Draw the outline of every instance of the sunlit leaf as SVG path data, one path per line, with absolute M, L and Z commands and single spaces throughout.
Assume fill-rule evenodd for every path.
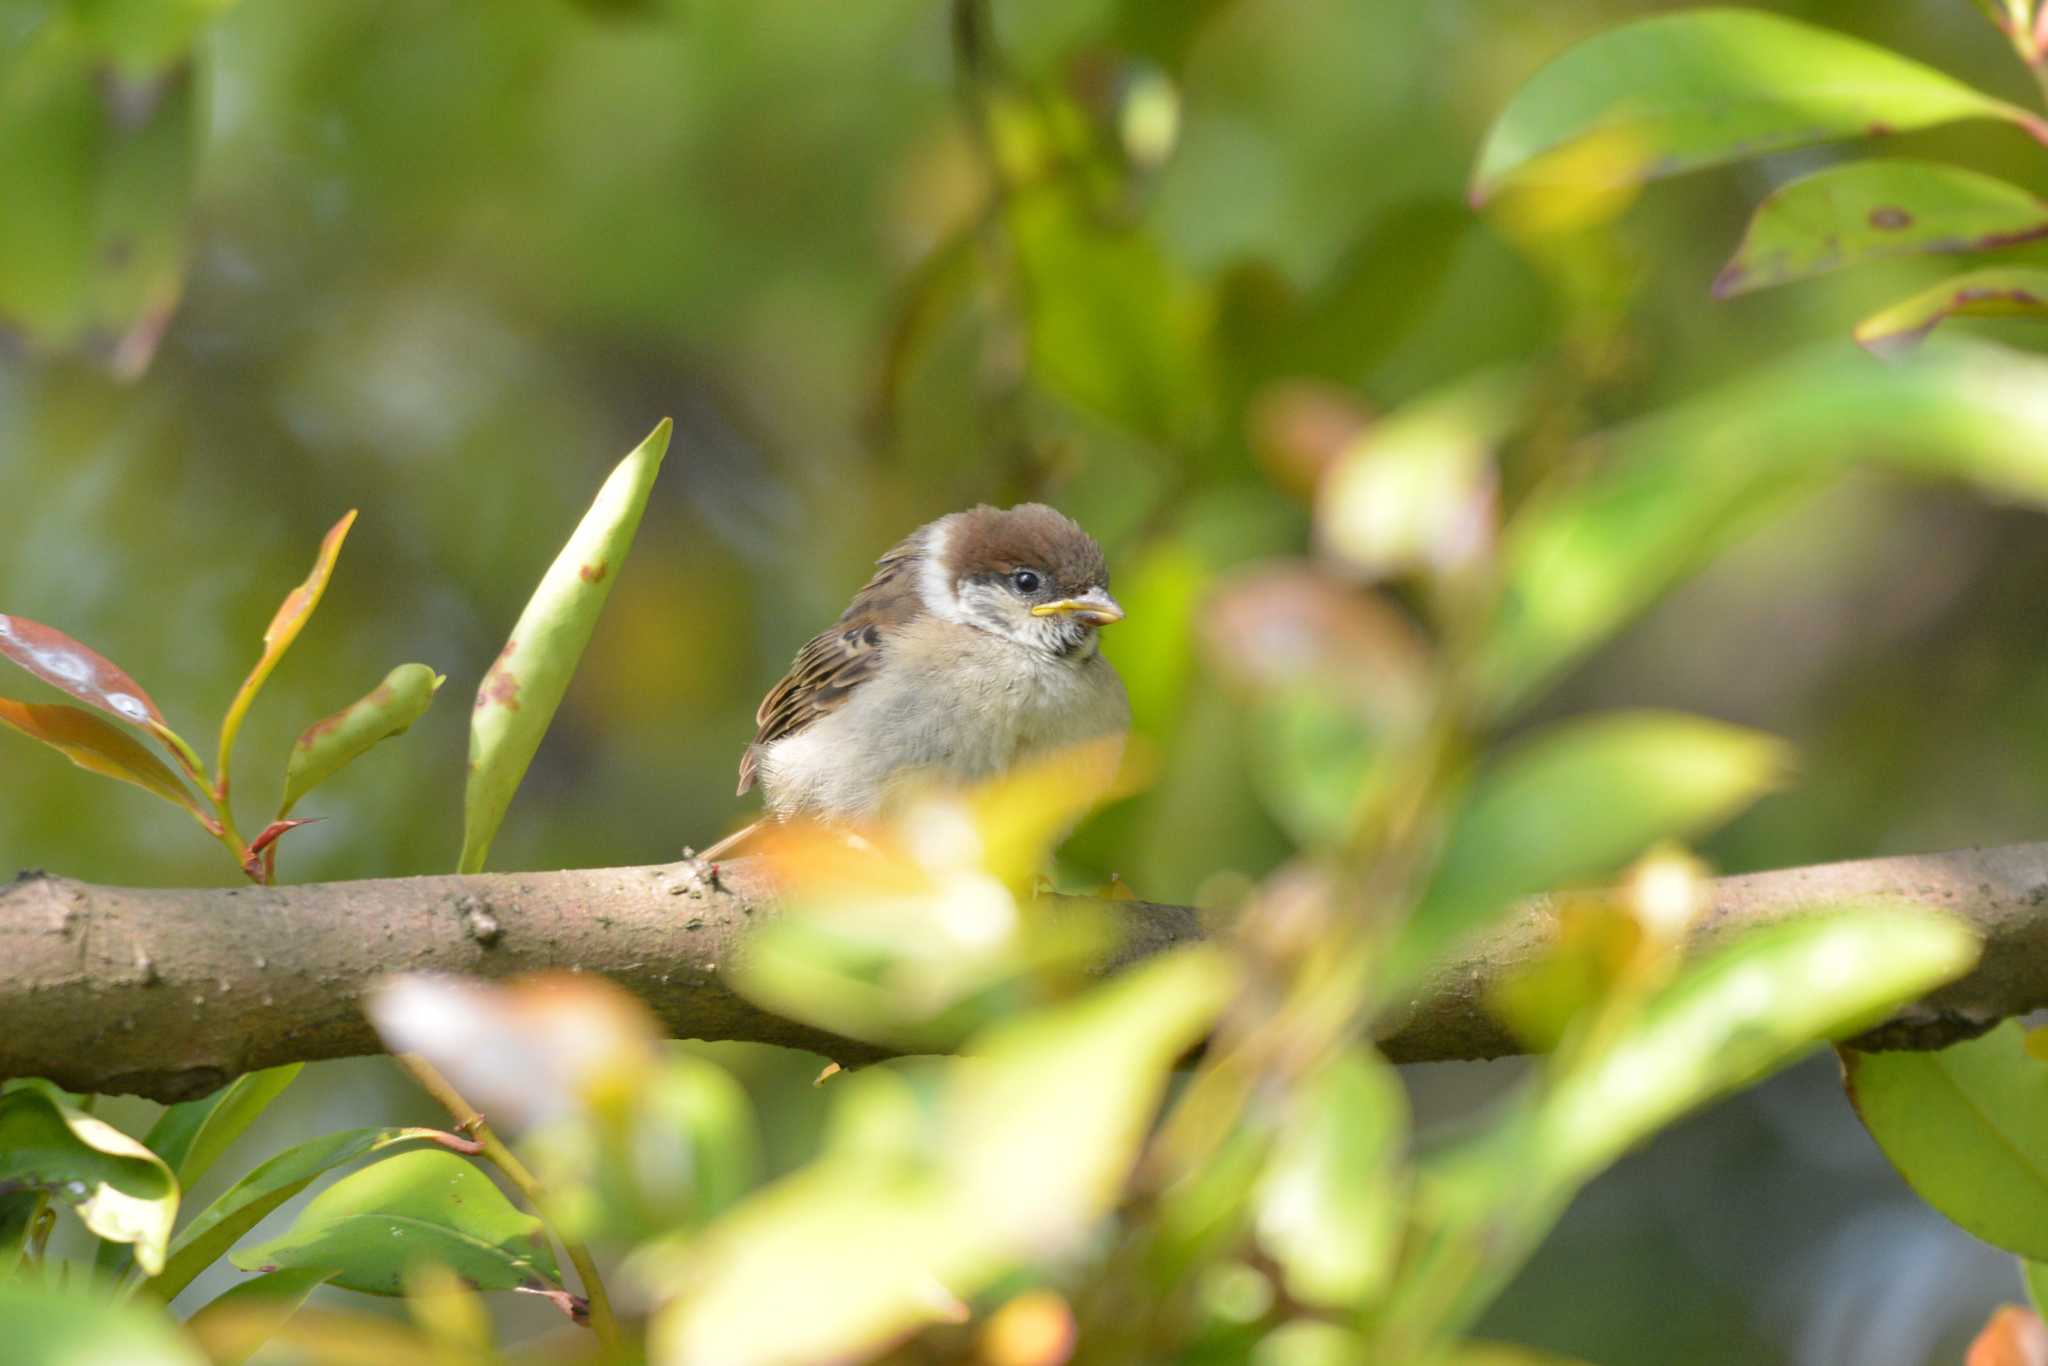
M 1403 1215 L 1401 1167 L 1407 1127 L 1407 1095 L 1391 1068 L 1375 1055 L 1355 1050 L 1337 1056 L 1304 1086 L 1261 1179 L 1257 1199 L 1258 1240 L 1282 1270 L 1288 1295 L 1305 1303 L 1336 1308 L 1360 1307 L 1376 1296 L 1393 1272 Z
M 1926 1202 L 1977 1237 L 2035 1260 L 2048 1260 L 2048 1065 L 2025 1053 L 2021 1022 L 2008 1021 L 1981 1037 L 1934 1052 L 1843 1053 L 1845 1080 L 1858 1113 L 1891 1162 Z
M 407 1268 L 420 1261 L 444 1264 L 480 1289 L 510 1289 L 521 1286 L 560 1287 L 560 1275 L 539 1218 L 518 1211 L 476 1165 L 448 1151 L 428 1148 L 382 1159 L 340 1180 L 312 1200 L 283 1236 L 232 1253 L 233 1263 L 246 1269 L 338 1267 L 333 1283 L 368 1294 L 401 1294 Z
M 0 615 L 0 656 L 5 656 L 43 681 L 124 722 L 149 730 L 164 724 L 164 717 L 153 700 L 131 677 L 101 655 L 54 628 L 17 616 Z
M 1785 780 L 1790 754 L 1781 743 L 1758 732 L 1676 713 L 1610 713 L 1556 725 L 1515 746 L 1478 775 L 1452 822 L 1439 869 L 1395 949 L 1386 975 L 1397 986 L 1424 969 L 1437 954 L 1522 896 L 1609 873 L 1660 839 L 1686 837 L 1713 827 Z
M 186 1321 L 186 1328 L 206 1351 L 214 1366 L 238 1366 L 269 1340 L 299 1311 L 313 1291 L 336 1275 L 332 1268 L 297 1268 L 274 1272 L 236 1284 L 200 1308 Z
M 327 1172 L 355 1160 L 402 1143 L 421 1141 L 445 1142 L 447 1135 L 437 1130 L 422 1128 L 364 1128 L 322 1135 L 285 1150 L 256 1167 L 180 1228 L 172 1241 L 161 1273 L 143 1285 L 148 1294 L 167 1302 L 265 1216 Z
M 481 871 L 492 840 L 568 686 L 628 551 L 671 438 L 672 423 L 666 419 L 616 467 L 530 598 L 511 635 L 479 686 L 472 722 L 464 836 L 458 871 Z
M 348 707 L 312 724 L 300 735 L 289 754 L 279 815 L 286 815 L 301 797 L 383 740 L 403 733 L 425 712 L 445 678 L 423 664 L 411 663 L 395 667 L 375 689 Z
M 351 508 L 326 532 L 307 578 L 287 594 L 264 632 L 262 653 L 233 698 L 222 723 L 216 779 L 224 792 L 227 787 L 231 752 L 243 720 L 254 699 L 319 604 L 336 565 L 342 545 L 358 513 Z
M 1811 277 L 1846 265 L 1918 253 L 1955 253 L 1985 251 L 2048 236 L 2048 202 L 2008 182 L 1971 170 L 1934 162 L 1901 159 L 1857 161 L 1831 167 L 1793 181 L 1772 192 L 1755 210 L 1739 249 L 1715 279 L 1714 294 L 1724 297 Z
M 1818 142 L 1903 131 L 1962 119 L 1987 118 L 2009 121 L 2035 132 L 2040 122 L 2027 111 L 1997 100 L 1930 68 L 1858 39 L 1764 12 L 1739 9 L 1693 9 L 1635 21 L 1601 33 L 1571 48 L 1536 74 L 1518 91 L 1487 134 L 1470 189 L 1474 202 L 1485 202 L 1512 180 L 1541 186 L 1550 165 L 1587 139 L 1612 139 L 1639 150 L 1615 163 L 1615 179 L 1653 178 Z
M 1752 376 L 1604 437 L 1597 449 L 1602 464 L 1588 477 L 1562 480 L 1526 503 L 1503 537 L 1506 600 L 1482 646 L 1476 683 L 1494 707 L 1506 712 L 1527 701 L 1566 666 L 1758 523 L 1859 464 L 1973 482 L 1994 495 L 2048 503 L 2048 360 L 2003 348 L 1952 343 L 1882 367 L 1844 343 L 1779 358 Z
M 1955 317 L 2048 317 L 2048 270 L 2022 267 L 1997 267 L 1961 273 L 1864 319 L 1855 327 L 1855 340 L 1874 353 L 1886 357 L 1900 356 L 1918 346 L 1942 322 Z
M 187 786 L 152 752 L 91 712 L 61 704 L 30 704 L 0 697 L 0 722 L 59 751 L 78 766 L 91 772 L 133 784 L 187 811 L 210 831 L 213 821 Z
M 0 1189 L 11 1191 L 40 1190 L 69 1205 L 90 1231 L 103 1239 L 133 1245 L 138 1264 L 149 1274 L 161 1270 L 179 1201 L 179 1184 L 167 1166 L 143 1145 L 111 1125 L 68 1104 L 62 1092 L 45 1082 L 21 1079 L 0 1090 Z
M 0 1280 L 0 1323 L 6 1324 L 7 1359 L 29 1366 L 113 1366 L 210 1366 L 207 1357 L 164 1315 L 121 1302 L 83 1283 L 61 1286 L 36 1279 Z

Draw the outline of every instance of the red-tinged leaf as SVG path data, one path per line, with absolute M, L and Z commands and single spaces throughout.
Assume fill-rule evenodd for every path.
M 2048 1328 L 2038 1314 L 2019 1306 L 2007 1305 L 1998 1309 L 1972 1344 L 1965 1359 L 1965 1366 L 2048 1366 Z
M 31 673 L 76 698 L 127 723 L 148 729 L 166 724 L 158 706 L 132 678 L 106 658 L 54 628 L 19 616 L 0 615 L 0 653 Z
M 1872 353 L 1890 360 L 1913 350 L 1942 322 L 1955 317 L 2019 317 L 2048 318 L 2048 270 L 2025 267 L 1993 267 L 1962 273 L 1864 319 L 1854 330 L 1855 340 Z
M 358 513 L 352 508 L 331 527 L 324 537 L 312 568 L 306 579 L 286 596 L 263 635 L 264 651 L 233 700 L 223 721 L 217 782 L 224 795 L 228 782 L 229 758 L 238 730 L 253 700 L 317 606 L 332 575 L 343 542 Z
M 250 842 L 244 860 L 244 868 L 251 878 L 260 881 L 268 881 L 267 874 L 261 870 L 264 851 L 286 832 L 297 827 L 319 821 L 321 817 L 276 819 Z
M 61 704 L 31 704 L 0 697 L 0 722 L 58 750 L 80 768 L 138 786 L 186 810 L 211 832 L 217 828 L 190 791 L 164 763 L 140 743 L 91 712 Z

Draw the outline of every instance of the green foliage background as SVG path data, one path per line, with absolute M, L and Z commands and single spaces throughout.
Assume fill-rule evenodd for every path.
M 1046 497 L 1104 539 L 1131 619 L 1107 640 L 1161 761 L 1155 789 L 1096 820 L 1066 853 L 1076 879 L 1116 872 L 1152 899 L 1209 900 L 1272 868 L 1289 846 L 1256 799 L 1235 717 L 1193 648 L 1206 583 L 1233 564 L 1302 547 L 1308 514 L 1254 458 L 1250 413 L 1275 379 L 1322 378 L 1382 409 L 1498 361 L 1541 361 L 1569 427 L 1586 431 L 1663 405 L 1851 324 L 1947 266 L 1910 260 L 1718 303 L 1706 291 L 1765 189 L 1828 155 L 1803 152 L 1664 185 L 1562 258 L 1525 254 L 1463 203 L 1478 138 L 1518 83 L 1574 40 L 1659 6 L 1615 3 L 1012 0 L 994 5 L 991 142 L 1013 168 L 1077 162 L 1088 202 L 1020 200 L 1004 234 L 972 230 L 988 172 L 963 105 L 947 8 L 927 0 L 811 5 L 674 0 L 634 5 L 243 0 L 201 37 L 198 167 L 183 301 L 139 379 L 25 342 L 0 365 L 0 604 L 76 633 L 140 678 L 187 733 L 203 734 L 322 531 L 348 506 L 364 510 L 321 611 L 247 723 L 239 789 L 269 799 L 291 737 L 411 658 L 449 675 L 441 706 L 308 800 L 284 861 L 290 880 L 445 871 L 459 846 L 466 700 L 591 488 L 661 415 L 676 416 L 675 445 L 624 578 L 493 854 L 504 868 L 644 863 L 708 842 L 746 813 L 730 786 L 758 696 L 904 530 L 970 501 Z M 1726 871 L 2030 838 L 2048 801 L 2048 665 L 2040 650 L 2041 522 L 1965 495 L 1865 478 L 1761 531 L 1572 678 L 1543 714 L 1643 703 L 1701 711 L 1792 739 L 1806 775 L 1705 848 Z M 1936 1360 L 2016 1286 L 2010 1267 L 1912 1203 L 1814 1066 L 1677 1129 L 1596 1185 L 1489 1320 L 1489 1330 L 1601 1361 Z M 216 884 L 226 868 L 179 814 L 95 781 L 12 735 L 0 737 L 0 861 L 112 882 Z M 1766 6 L 1890 45 L 2015 101 L 2029 94 L 1997 35 L 1960 5 L 1837 2 Z M 1925 1355 L 1877 1356 L 1866 1320 L 1898 1250 L 1982 1271 L 1924 1290 Z M 792 1157 L 818 1112 L 801 1062 L 725 1049 L 763 1098 L 771 1152 Z M 2027 184 L 2039 152 L 2009 128 L 1967 125 L 1895 139 L 1889 152 L 1948 156 Z M 1425 1115 L 1452 1116 L 1501 1085 L 1499 1068 L 1453 1067 L 1413 1074 Z M 4 0 L 0 50 L 32 29 L 40 3 Z M 1155 166 L 1145 152 L 1165 108 L 1178 138 Z M 356 1121 L 377 1083 L 348 1068 Z M 288 1106 L 244 1150 L 275 1148 Z

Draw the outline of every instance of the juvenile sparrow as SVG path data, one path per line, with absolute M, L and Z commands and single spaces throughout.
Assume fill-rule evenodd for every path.
M 969 782 L 998 774 L 1022 760 L 1127 730 L 1130 712 L 1119 674 L 1098 652 L 1097 627 L 1120 620 L 1124 613 L 1108 593 L 1108 572 L 1100 547 L 1079 525 L 1049 506 L 1033 503 L 1005 509 L 982 505 L 941 518 L 917 530 L 879 559 L 877 571 L 833 626 L 804 645 L 788 674 L 768 693 L 757 711 L 758 732 L 739 763 L 739 793 L 760 783 L 771 818 L 871 819 L 905 781 Z

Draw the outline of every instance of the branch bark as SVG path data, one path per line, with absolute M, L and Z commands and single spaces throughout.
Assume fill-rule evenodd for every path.
M 167 1101 L 202 1095 L 250 1068 L 382 1051 L 357 1002 L 368 983 L 390 971 L 443 971 L 498 977 L 556 967 L 599 972 L 636 992 L 679 1037 L 764 1042 L 812 1050 L 848 1064 L 876 1059 L 884 1051 L 771 1015 L 734 992 L 725 981 L 751 920 L 769 904 L 757 873 L 737 862 L 709 885 L 687 865 L 395 879 L 297 886 L 183 890 L 109 888 L 28 872 L 0 890 L 0 1076 L 43 1075 L 72 1090 L 138 1094 Z M 1718 879 L 1711 909 L 1694 928 L 1691 949 L 1701 952 L 1745 929 L 1850 897 L 1886 896 L 1942 909 L 1969 921 L 1986 940 L 1982 962 L 1968 977 L 1909 1007 L 1858 1041 L 1863 1047 L 1932 1048 L 1972 1036 L 2005 1017 L 2048 1005 L 2048 843 L 1798 868 Z M 1556 927 L 1550 904 L 1536 898 L 1458 956 L 1414 1003 L 1379 1029 L 1382 1049 L 1398 1062 L 1491 1058 L 1520 1050 L 1483 1007 L 1488 986 L 1541 951 Z M 1112 967 L 1202 936 L 1196 912 L 1179 906 L 1117 901 L 1128 934 Z

